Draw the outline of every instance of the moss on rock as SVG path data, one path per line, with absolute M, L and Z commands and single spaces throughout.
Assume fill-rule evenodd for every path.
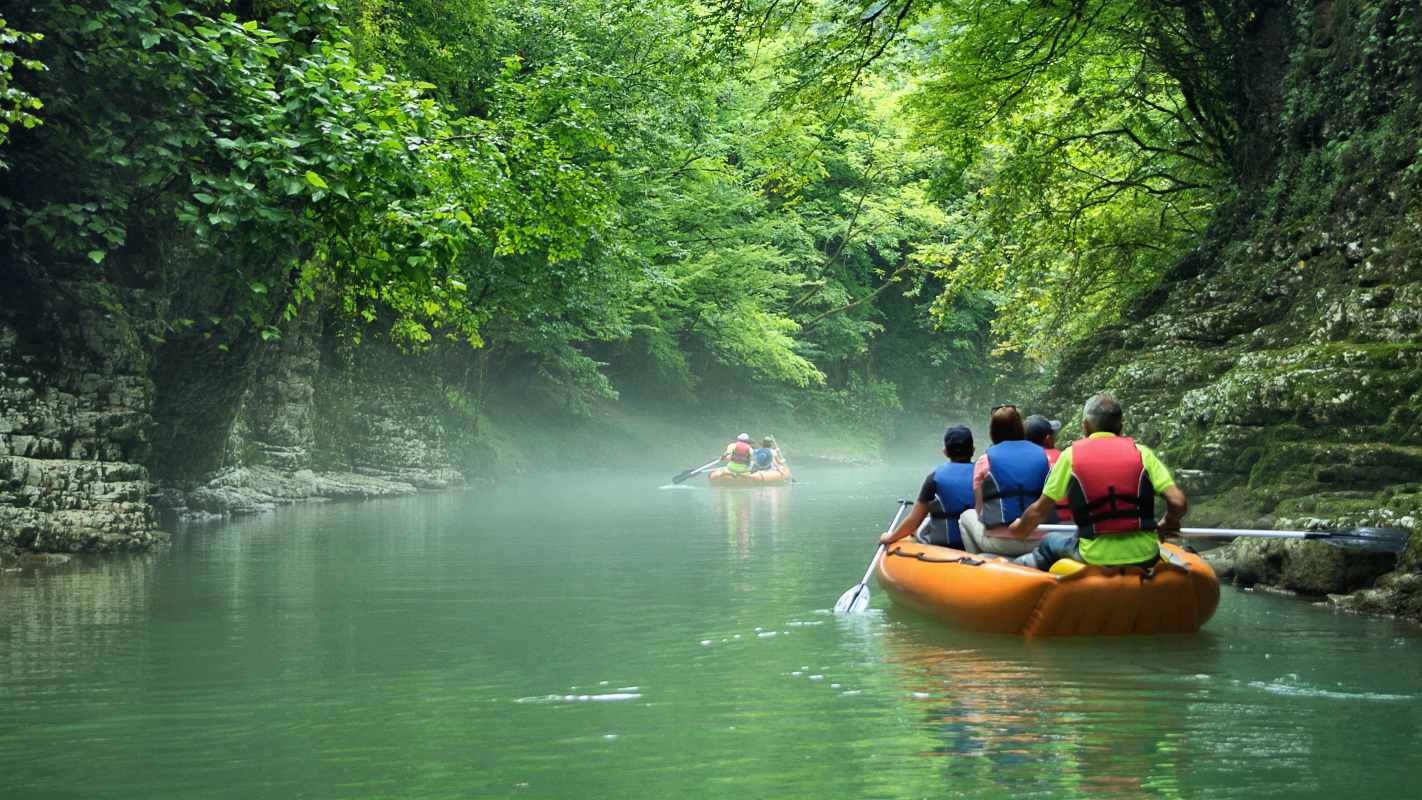
M 1286 46 L 1291 52 L 1290 66 L 1277 86 L 1278 117 L 1241 133 L 1245 149 L 1274 155 L 1251 169 L 1260 179 L 1223 206 L 1197 252 L 1187 255 L 1162 285 L 1128 311 L 1122 324 L 1066 351 L 1047 403 L 1070 415 L 1092 392 L 1111 391 L 1125 404 L 1130 434 L 1158 449 L 1198 507 L 1191 520 L 1235 526 L 1311 526 L 1396 525 L 1417 530 L 1422 511 L 1417 482 L 1422 472 L 1422 255 L 1422 51 L 1414 46 L 1422 20 L 1419 11 L 1379 14 L 1349 5 L 1288 4 Z M 1357 592 L 1339 605 L 1422 619 L 1415 579 L 1422 566 L 1420 535 L 1395 559 L 1342 551 L 1320 544 L 1240 541 L 1209 556 L 1240 583 L 1276 586 L 1315 595 Z M 1328 48 L 1311 46 L 1323 34 Z

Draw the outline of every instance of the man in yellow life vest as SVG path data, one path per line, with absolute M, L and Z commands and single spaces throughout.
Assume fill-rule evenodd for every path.
M 1047 571 L 1059 559 L 1071 558 L 1089 565 L 1150 567 L 1159 559 L 1159 536 L 1177 530 L 1188 509 L 1188 499 L 1154 451 L 1122 435 L 1122 409 L 1116 398 L 1104 393 L 1091 397 L 1084 406 L 1083 427 L 1086 437 L 1064 450 L 1051 469 L 1040 497 L 1010 527 L 1020 536 L 1048 519 L 1058 501 L 1069 500 L 1077 533 L 1049 533 L 1032 552 L 1014 559 L 1014 563 Z M 1165 499 L 1166 513 L 1158 524 L 1155 518 L 1155 500 L 1157 493 Z
M 748 433 L 740 433 L 736 440 L 728 444 L 722 457 L 726 469 L 730 472 L 736 474 L 745 474 L 751 472 L 751 465 L 753 448 L 750 443 L 750 437 Z

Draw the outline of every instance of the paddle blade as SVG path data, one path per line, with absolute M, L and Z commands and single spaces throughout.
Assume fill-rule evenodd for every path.
M 864 612 L 869 606 L 871 598 L 871 592 L 866 584 L 862 590 L 856 597 L 849 609 L 848 614 L 858 614 Z
M 1402 528 L 1384 527 L 1361 527 L 1319 534 L 1316 538 L 1339 547 L 1372 552 L 1398 554 L 1406 549 L 1410 536 L 1410 531 Z
M 696 468 L 689 469 L 679 474 L 672 479 L 672 484 L 679 484 L 693 476 L 702 472 L 720 463 L 720 459 L 716 459 L 706 464 Z
M 866 583 L 860 583 L 843 593 L 835 604 L 834 613 L 838 615 L 855 614 L 862 612 L 868 607 L 870 599 L 870 591 Z

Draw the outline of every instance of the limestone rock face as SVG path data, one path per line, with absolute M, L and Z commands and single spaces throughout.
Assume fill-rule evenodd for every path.
M 11 283 L 17 301 L 25 289 L 47 294 L 51 299 L 43 311 L 11 302 L 0 303 L 0 550 L 78 551 L 141 548 L 163 538 L 147 499 L 150 483 L 145 461 L 148 455 L 153 386 L 147 376 L 148 360 L 142 344 L 143 326 L 126 309 L 152 309 L 153 301 L 142 292 L 75 281 L 55 281 L 38 285 Z
M 1181 262 L 1163 286 L 1136 304 L 1121 324 L 1068 351 L 1050 397 L 1070 430 L 1078 429 L 1082 401 L 1097 390 L 1115 392 L 1126 408 L 1128 433 L 1159 449 L 1199 507 L 1193 519 L 1241 527 L 1273 522 L 1285 528 L 1305 517 L 1316 527 L 1393 523 L 1418 531 L 1422 470 L 1422 177 L 1417 161 L 1422 115 L 1422 54 L 1390 14 L 1326 3 L 1284 8 L 1291 30 L 1285 38 L 1291 64 L 1278 85 L 1274 121 L 1242 136 L 1272 143 L 1251 150 L 1273 154 L 1256 168 L 1257 181 L 1221 210 L 1199 250 Z M 1359 557 L 1319 545 L 1240 542 L 1225 555 L 1240 582 L 1268 584 L 1316 595 L 1352 592 L 1393 568 L 1391 557 Z M 1415 548 L 1396 561 L 1397 571 L 1349 606 L 1421 617 L 1411 577 L 1422 563 Z
M 285 504 L 313 500 L 374 499 L 464 486 L 465 476 L 456 468 L 445 418 L 449 408 L 442 403 L 434 376 L 420 359 L 394 352 L 388 344 L 369 340 L 359 348 L 349 348 L 323 329 L 317 308 L 311 307 L 290 324 L 281 339 L 258 348 L 250 380 L 231 421 L 220 468 L 193 481 L 176 481 L 154 498 L 158 505 L 184 518 L 201 519 L 266 512 Z
M 141 549 L 164 539 L 159 511 L 198 519 L 260 512 L 297 501 L 378 498 L 464 485 L 453 454 L 448 409 L 434 372 L 420 359 L 398 354 L 377 339 L 337 358 L 341 338 L 324 328 L 317 304 L 309 304 L 275 341 L 256 344 L 250 338 L 221 350 L 207 338 L 166 325 L 172 294 L 150 288 L 128 288 L 89 273 L 59 280 L 30 271 L 17 277 L 0 296 L 0 558 L 30 552 L 66 552 Z

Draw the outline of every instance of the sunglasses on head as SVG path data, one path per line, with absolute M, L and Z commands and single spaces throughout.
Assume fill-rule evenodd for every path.
M 993 406 L 990 413 L 994 413 L 999 410 L 1006 408 L 1010 408 L 1016 410 L 1017 406 L 1011 403 L 1006 403 Z

